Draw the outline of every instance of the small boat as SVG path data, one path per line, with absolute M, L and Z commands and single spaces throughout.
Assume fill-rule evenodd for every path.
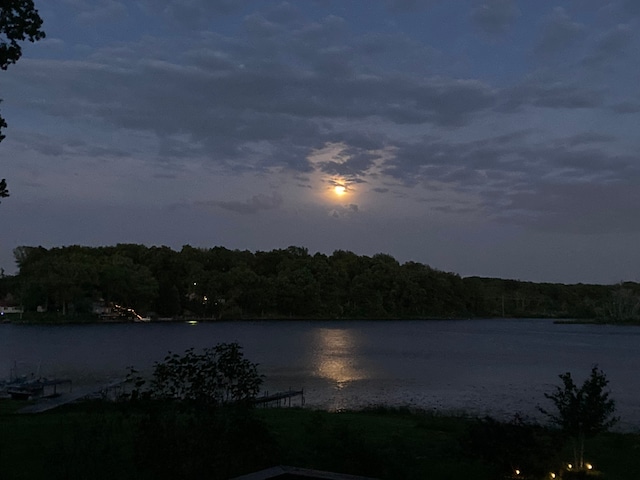
M 49 398 L 59 396 L 58 385 L 68 385 L 71 392 L 72 381 L 68 379 L 48 379 L 39 375 L 40 365 L 38 368 L 38 374 L 22 375 L 17 375 L 17 362 L 14 361 L 14 364 L 10 370 L 9 380 L 0 381 L 0 398 L 5 398 L 9 397 L 13 399 L 26 400 L 37 398 Z
M 70 390 L 71 390 L 72 381 L 68 379 L 51 379 L 41 378 L 39 379 L 10 385 L 5 389 L 7 393 L 12 399 L 21 400 L 27 400 L 37 398 L 52 398 L 60 395 L 57 387 L 60 385 L 68 385 Z

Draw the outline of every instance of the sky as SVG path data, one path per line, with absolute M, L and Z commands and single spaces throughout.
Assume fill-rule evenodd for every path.
M 344 249 L 360 255 L 389 254 L 401 262 L 414 261 L 459 274 L 543 282 L 611 284 L 622 281 L 640 281 L 640 61 L 640 1 L 634 0 L 61 0 L 36 2 L 47 38 L 25 46 L 19 62 L 0 74 L 1 111 L 10 126 L 0 147 L 0 178 L 6 178 L 11 195 L 0 203 L 0 268 L 14 274 L 13 249 L 19 246 L 110 245 L 124 243 L 265 251 L 293 246 L 327 254 Z

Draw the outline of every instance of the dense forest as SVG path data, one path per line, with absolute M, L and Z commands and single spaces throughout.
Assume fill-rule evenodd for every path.
M 102 247 L 68 246 L 48 249 L 41 247 L 18 247 L 14 253 L 19 270 L 17 275 L 0 277 L 0 298 L 5 305 L 19 305 L 27 312 L 55 312 L 63 318 L 94 314 L 100 305 L 120 305 L 153 318 L 263 319 L 272 318 L 356 318 L 383 319 L 501 317 L 543 317 L 596 319 L 621 322 L 637 321 L 640 314 L 640 284 L 629 282 L 613 285 L 569 285 L 474 277 L 463 278 L 416 262 L 399 263 L 391 256 L 379 253 L 370 257 L 339 250 L 330 255 L 309 253 L 301 247 L 252 252 L 217 247 L 206 249 L 185 246 L 179 251 L 164 247 L 129 244 Z

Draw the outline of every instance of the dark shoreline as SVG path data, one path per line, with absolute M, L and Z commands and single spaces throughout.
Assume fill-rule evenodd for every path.
M 149 321 L 133 321 L 128 319 L 116 320 L 103 320 L 90 316 L 68 316 L 48 315 L 43 318 L 38 318 L 41 314 L 32 314 L 26 314 L 28 318 L 20 318 L 20 314 L 5 315 L 0 324 L 33 325 L 77 325 L 116 324 L 138 323 L 140 324 L 193 323 L 257 322 L 269 321 L 280 322 L 304 321 L 313 322 L 351 322 L 370 321 L 383 322 L 406 321 L 453 321 L 476 320 L 514 320 L 529 319 L 552 320 L 554 324 L 563 325 L 604 325 L 627 326 L 640 326 L 640 322 L 616 322 L 597 319 L 586 319 L 539 317 L 447 317 L 368 318 L 356 317 L 351 318 L 343 317 L 339 318 L 331 317 L 263 317 L 228 318 L 221 319 L 194 317 L 156 318 Z

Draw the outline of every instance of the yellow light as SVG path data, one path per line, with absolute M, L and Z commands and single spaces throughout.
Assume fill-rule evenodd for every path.
M 550 478 L 554 479 L 556 478 L 556 474 L 552 472 L 550 474 Z
M 593 465 L 589 463 L 587 463 L 586 462 L 585 467 L 589 470 L 593 469 Z
M 195 320 L 191 320 L 186 322 L 190 325 L 197 325 L 198 323 L 199 322 Z
M 516 469 L 515 472 L 516 475 L 520 475 L 520 470 L 518 469 Z
M 570 464 L 567 464 L 567 467 L 569 470 L 573 468 L 572 464 L 568 463 Z
M 341 185 L 335 185 L 333 190 L 336 195 L 341 196 L 345 194 L 347 190 L 345 186 Z

